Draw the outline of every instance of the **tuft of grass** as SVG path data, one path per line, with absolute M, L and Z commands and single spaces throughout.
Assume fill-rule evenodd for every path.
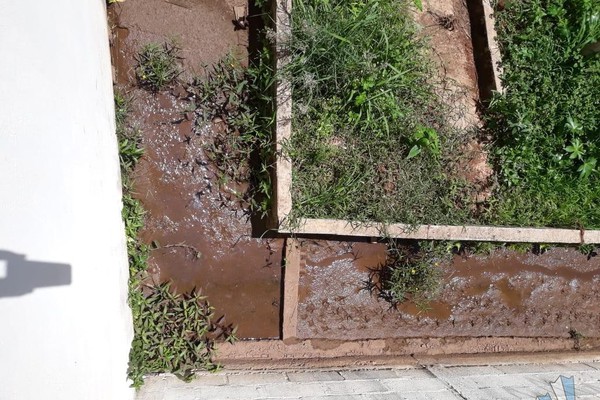
M 429 303 L 436 298 L 440 291 L 443 278 L 443 274 L 439 266 L 443 262 L 449 260 L 452 254 L 448 245 L 442 242 L 422 241 L 415 246 L 407 246 L 391 240 L 388 244 L 387 260 L 385 264 L 376 269 L 372 270 L 367 285 L 370 292 L 375 291 L 378 297 L 388 302 L 395 308 L 400 304 L 408 301 L 412 302 L 420 308 L 426 309 Z
M 277 74 L 291 82 L 293 101 L 292 137 L 285 150 L 293 164 L 293 218 L 333 218 L 357 221 L 400 222 L 412 224 L 435 223 L 465 223 L 474 219 L 474 188 L 459 175 L 457 166 L 459 149 L 472 137 L 471 133 L 454 127 L 447 117 L 452 113 L 436 93 L 435 74 L 426 42 L 418 38 L 417 29 L 407 3 L 392 0 L 342 1 L 299 0 L 294 3 L 291 37 L 286 37 L 269 31 L 292 61 Z
M 274 119 L 273 100 L 270 91 L 273 81 L 269 55 L 265 51 L 250 67 L 245 68 L 232 56 L 226 57 L 207 70 L 205 76 L 195 77 L 187 89 L 197 106 L 196 112 L 196 123 L 200 130 L 208 128 L 212 130 L 212 139 L 205 145 L 205 152 L 221 173 L 221 181 L 231 181 L 249 184 L 247 192 L 239 195 L 248 203 L 251 211 L 265 217 L 271 207 L 271 175 L 273 155 L 273 139 L 272 135 Z
M 123 190 L 123 204 L 122 215 L 125 226 L 129 266 L 129 304 L 132 310 L 134 329 L 134 337 L 130 354 L 128 377 L 136 388 L 142 386 L 145 374 L 161 372 L 171 372 L 186 380 L 192 379 L 194 369 L 215 370 L 218 366 L 211 361 L 214 351 L 214 340 L 222 338 L 229 341 L 235 340 L 235 330 L 230 326 L 220 326 L 219 321 L 212 322 L 213 312 L 206 299 L 194 291 L 180 294 L 174 292 L 168 283 L 157 285 L 151 284 L 147 270 L 151 247 L 140 240 L 138 234 L 144 225 L 145 211 L 142 204 L 135 196 L 131 179 L 131 175 L 143 152 L 140 131 L 128 125 L 127 119 L 130 108 L 130 99 L 116 91 L 115 96 L 115 105 Z
M 598 165 L 600 154 L 600 59 L 598 54 L 584 55 L 584 47 L 600 38 L 600 3 L 592 0 L 529 0 L 525 1 L 507 1 L 504 9 L 496 12 L 497 31 L 502 54 L 504 73 L 502 77 L 506 92 L 494 96 L 487 113 L 488 129 L 495 139 L 492 153 L 500 184 L 486 219 L 488 223 L 523 226 L 545 226 L 579 228 L 600 228 L 600 177 Z
M 176 80 L 182 71 L 180 63 L 180 48 L 173 42 L 161 44 L 155 43 L 149 43 L 143 46 L 137 57 L 136 76 L 140 85 L 147 88 L 152 91 L 159 91 Z

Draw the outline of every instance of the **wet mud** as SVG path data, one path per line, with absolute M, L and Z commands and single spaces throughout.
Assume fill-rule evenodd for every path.
M 421 337 L 523 337 L 548 338 L 569 338 L 576 332 L 586 338 L 600 338 L 600 256 L 589 260 L 575 249 L 554 248 L 541 255 L 515 253 L 507 250 L 498 250 L 490 257 L 468 256 L 455 256 L 452 261 L 440 266 L 444 275 L 442 290 L 437 299 L 424 310 L 409 303 L 401 304 L 397 310 L 365 289 L 365 283 L 369 278 L 369 268 L 377 268 L 377 261 L 385 258 L 385 247 L 380 244 L 354 244 L 350 243 L 303 241 L 298 313 L 298 338 L 348 340 Z
M 128 124 L 141 132 L 145 152 L 134 172 L 134 190 L 147 212 L 145 226 L 140 234 L 143 241 L 153 246 L 149 261 L 149 270 L 154 283 L 171 281 L 175 290 L 180 292 L 198 289 L 214 308 L 216 318 L 224 317 L 223 323 L 236 326 L 238 338 L 274 338 L 280 335 L 280 289 L 283 240 L 252 238 L 252 226 L 247 208 L 237 195 L 245 190 L 244 185 L 225 181 L 209 161 L 203 150 L 212 139 L 211 126 L 198 129 L 184 85 L 178 85 L 156 94 L 137 88 L 134 75 L 135 57 L 141 46 L 152 41 L 161 43 L 175 38 L 182 52 L 184 72 L 181 81 L 202 72 L 202 65 L 210 65 L 229 54 L 235 54 L 242 62 L 246 61 L 247 31 L 235 31 L 233 23 L 233 5 L 243 5 L 245 1 L 193 0 L 129 0 L 111 7 L 111 43 L 115 80 L 119 89 L 132 99 L 132 109 Z

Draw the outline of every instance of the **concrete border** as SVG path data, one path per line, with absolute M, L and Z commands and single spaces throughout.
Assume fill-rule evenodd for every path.
M 285 256 L 284 279 L 283 309 L 282 326 L 282 340 L 292 339 L 297 337 L 297 313 L 299 296 L 300 250 L 298 240 L 294 239 L 286 239 L 286 245 Z
M 501 55 L 499 45 L 497 41 L 497 33 L 495 27 L 495 20 L 493 14 L 493 9 L 490 0 L 482 0 L 484 16 L 484 21 L 486 32 L 488 46 L 491 60 L 493 77 L 496 91 L 503 93 L 504 89 L 500 77 L 503 73 L 503 70 L 501 62 Z
M 540 338 L 514 337 L 506 349 L 499 348 L 495 337 L 447 337 L 436 338 L 377 339 L 352 341 L 311 339 L 291 341 L 274 340 L 254 341 L 243 341 L 233 344 L 223 343 L 218 346 L 216 361 L 227 369 L 239 369 L 256 370 L 275 369 L 359 367 L 364 366 L 374 367 L 395 365 L 414 366 L 440 364 L 457 364 L 472 365 L 496 363 L 518 363 L 541 362 L 547 360 L 552 362 L 587 359 L 591 358 L 600 359 L 599 342 L 595 340 L 588 344 L 589 350 L 573 351 L 573 340 L 568 338 Z
M 386 237 L 406 239 L 515 242 L 578 244 L 589 243 L 600 244 L 600 230 L 595 230 L 519 227 L 428 225 L 414 226 L 398 223 L 388 225 L 379 223 L 358 223 L 345 220 L 323 219 L 303 219 L 291 226 L 289 216 L 292 210 L 292 162 L 284 153 L 284 149 L 292 134 L 292 96 L 290 83 L 280 79 L 276 85 L 276 118 L 275 141 L 276 150 L 273 216 L 272 220 L 273 228 L 283 233 L 369 237 Z M 499 76 L 502 72 L 492 10 L 489 0 L 482 0 L 484 8 L 487 36 L 494 72 L 495 85 L 498 90 L 503 90 Z M 291 18 L 292 4 L 291 0 L 277 0 L 274 6 L 277 41 L 285 41 L 291 34 Z M 289 55 L 283 53 L 279 43 L 276 47 L 276 69 L 281 70 L 289 60 Z

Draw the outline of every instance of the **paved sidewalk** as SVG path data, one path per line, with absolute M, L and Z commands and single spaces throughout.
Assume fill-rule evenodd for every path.
M 576 399 L 600 399 L 600 362 L 579 362 L 562 364 L 508 365 L 471 367 L 467 366 L 435 366 L 419 369 L 392 369 L 291 372 L 232 372 L 213 374 L 201 374 L 191 383 L 185 383 L 172 376 L 165 375 L 150 377 L 138 394 L 137 400 L 233 400 L 286 399 L 309 400 L 386 400 L 399 399 L 422 400 L 455 400 L 465 399 L 472 400 L 515 399 L 534 400 L 539 396 L 549 393 L 555 399 L 550 383 L 556 381 L 560 375 L 575 377 Z

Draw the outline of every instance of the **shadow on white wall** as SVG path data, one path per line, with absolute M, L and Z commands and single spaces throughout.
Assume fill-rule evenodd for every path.
M 53 263 L 27 260 L 25 255 L 15 253 L 10 251 L 0 250 L 0 298 L 5 297 L 13 297 L 25 295 L 31 293 L 37 288 L 70 285 L 72 280 L 71 275 L 71 266 L 67 264 Z

